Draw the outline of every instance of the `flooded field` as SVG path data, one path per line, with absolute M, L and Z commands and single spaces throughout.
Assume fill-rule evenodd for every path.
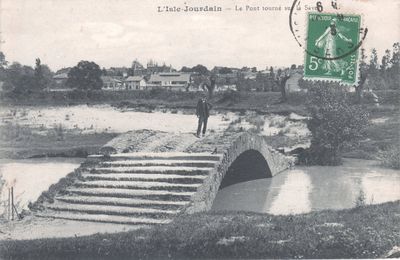
M 83 133 L 102 132 L 110 132 L 121 133 L 134 130 L 146 129 L 163 131 L 168 132 L 193 132 L 197 125 L 197 120 L 194 110 L 156 110 L 152 112 L 140 112 L 132 110 L 120 109 L 107 105 L 98 105 L 92 106 L 80 105 L 65 107 L 0 107 L 0 125 L 17 124 L 20 126 L 26 126 L 37 129 L 38 131 L 56 127 L 61 127 L 64 129 L 81 129 Z M 267 136 L 271 136 L 280 134 L 294 137 L 297 136 L 308 136 L 309 132 L 305 124 L 302 120 L 306 118 L 292 113 L 288 117 L 277 115 L 259 115 L 254 112 L 250 112 L 242 114 L 231 112 L 214 112 L 209 119 L 208 126 L 210 130 L 218 131 L 227 129 L 230 126 L 232 130 L 243 131 L 249 130 Z
M 400 200 L 400 171 L 382 168 L 374 161 L 350 159 L 346 159 L 344 165 L 332 167 L 315 166 L 311 167 L 295 167 L 295 169 L 285 171 L 271 178 L 262 179 L 241 183 L 227 187 L 219 191 L 213 205 L 213 210 L 241 210 L 280 215 L 297 214 L 326 209 L 339 209 L 350 208 L 362 204 L 374 204 L 392 201 Z
M 0 108 L 0 124 L 17 124 L 21 126 L 27 126 L 45 131 L 46 128 L 60 127 L 66 130 L 81 129 L 83 133 L 108 132 L 122 133 L 128 131 L 144 129 L 155 130 L 170 132 L 193 132 L 197 125 L 197 119 L 193 111 L 186 111 L 189 113 L 184 114 L 177 111 L 168 111 L 140 112 L 124 109 L 120 109 L 107 105 L 98 105 L 94 106 L 80 105 L 66 107 L 20 107 L 16 108 L 6 107 Z M 212 115 L 209 120 L 209 129 L 216 131 L 225 129 L 235 117 L 235 113 L 227 113 L 223 114 Z
M 47 190 L 51 184 L 57 183 L 59 179 L 65 176 L 79 166 L 83 159 L 79 158 L 41 158 L 39 159 L 11 160 L 0 160 L 0 214 L 4 213 L 5 206 L 8 200 L 8 189 L 14 186 L 14 191 L 15 201 L 19 210 L 26 209 L 29 202 L 34 202 L 39 197 L 42 192 Z

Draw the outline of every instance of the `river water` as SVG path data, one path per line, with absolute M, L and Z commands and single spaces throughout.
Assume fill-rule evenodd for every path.
M 306 213 L 313 211 L 327 209 L 339 209 L 355 207 L 358 198 L 363 197 L 366 204 L 373 204 L 391 201 L 400 200 L 400 171 L 382 168 L 373 161 L 350 159 L 345 159 L 344 165 L 333 167 L 297 167 L 283 172 L 271 178 L 262 179 L 240 183 L 225 188 L 219 191 L 212 207 L 212 211 L 227 210 L 240 210 L 281 215 Z M 81 158 L 41 158 L 37 159 L 15 160 L 0 160 L 0 180 L 3 184 L 0 195 L 0 215 L 4 210 L 8 196 L 8 188 L 14 186 L 15 196 L 19 209 L 26 209 L 29 202 L 35 201 L 43 191 L 47 190 L 51 184 L 57 183 L 59 179 L 76 169 L 84 159 Z
M 391 201 L 400 200 L 400 171 L 382 168 L 374 161 L 351 159 L 345 159 L 343 166 L 327 167 L 316 166 L 310 167 L 297 167 L 283 172 L 271 178 L 255 180 L 229 186 L 219 191 L 213 205 L 212 210 L 216 211 L 223 210 L 242 210 L 279 215 L 298 214 L 327 209 L 341 209 L 354 207 L 360 199 L 366 204 L 376 204 Z
M 57 183 L 59 179 L 60 179 L 77 168 L 84 159 L 80 158 L 40 158 L 36 159 L 12 160 L 0 160 L 0 214 L 4 212 L 8 199 L 8 190 L 10 187 L 14 187 L 14 193 L 15 201 L 19 210 L 27 208 L 28 203 L 36 201 L 42 192 L 48 190 L 51 184 Z

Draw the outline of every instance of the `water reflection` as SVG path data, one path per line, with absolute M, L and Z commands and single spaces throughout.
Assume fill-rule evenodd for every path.
M 373 161 L 346 159 L 344 165 L 335 167 L 322 167 L 318 166 L 310 167 L 298 167 L 295 169 L 286 171 L 272 178 L 269 178 L 241 183 L 227 187 L 219 191 L 215 200 L 212 210 L 242 210 L 274 214 L 295 214 L 306 213 L 312 211 L 326 209 L 341 209 L 354 207 L 357 199 L 363 194 L 366 204 L 372 204 L 381 203 L 400 199 L 400 171 L 382 168 Z
M 273 199 L 272 200 L 269 207 L 264 207 L 264 211 L 273 214 L 297 214 L 309 212 L 311 208 L 309 197 L 311 189 L 311 181 L 309 176 L 300 170 L 296 170 L 290 174 L 284 176 L 286 177 L 284 182 L 281 186 L 276 196 L 270 196 L 269 200 Z M 272 182 L 274 181 L 272 178 Z
M 38 159 L 12 160 L 0 160 L 0 181 L 2 185 L 0 185 L 0 202 L 2 206 L 0 206 L 0 215 L 4 210 L 4 204 L 8 199 L 8 188 L 12 186 L 14 187 L 15 200 L 18 205 L 18 209 L 26 208 L 30 201 L 34 201 L 39 197 L 42 192 L 47 190 L 51 184 L 57 183 L 59 179 L 65 176 L 79 166 L 83 159 L 79 158 L 42 158 Z

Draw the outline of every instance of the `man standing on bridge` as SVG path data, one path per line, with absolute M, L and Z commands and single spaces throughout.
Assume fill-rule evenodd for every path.
M 203 93 L 197 104 L 196 113 L 196 114 L 198 118 L 198 125 L 196 137 L 200 137 L 200 132 L 202 127 L 202 132 L 203 136 L 205 135 L 206 131 L 208 118 L 209 116 L 209 112 L 212 107 L 212 105 L 211 104 L 207 102 L 206 95 L 206 93 Z

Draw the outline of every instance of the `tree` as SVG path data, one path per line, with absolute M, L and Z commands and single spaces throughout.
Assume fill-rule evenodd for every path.
M 32 85 L 34 91 L 41 91 L 46 88 L 48 88 L 53 79 L 52 78 L 53 74 L 47 65 L 43 65 L 42 66 L 41 61 L 38 57 L 35 62 L 34 75 L 34 82 L 33 87 Z
M 290 71 L 286 72 L 285 72 L 280 69 L 278 69 L 275 80 L 274 80 L 275 82 L 278 86 L 280 90 L 281 94 L 281 102 L 285 102 L 287 101 L 286 88 L 285 90 L 287 80 L 290 78 Z
M 196 72 L 200 74 L 201 75 L 208 75 L 209 73 L 208 69 L 206 69 L 208 68 L 200 64 L 199 64 L 195 66 L 191 69 L 192 72 Z
M 364 135 L 368 122 L 368 113 L 365 109 L 358 105 L 352 105 L 344 90 L 335 84 L 329 84 L 319 85 L 309 88 L 306 106 L 311 118 L 308 122 L 307 125 L 312 135 L 309 153 L 308 163 L 312 164 L 327 165 L 337 165 L 341 163 L 341 159 L 343 148 L 347 145 L 353 145 Z
M 365 49 L 363 48 L 361 49 L 360 58 L 360 79 L 357 85 L 355 85 L 355 88 L 357 103 L 360 103 L 362 99 L 364 89 L 367 77 L 368 77 L 369 67 L 366 62 L 366 59 L 367 57 L 365 53 Z
M 273 78 L 271 79 L 275 78 L 275 75 L 273 67 L 271 66 L 269 70 L 270 78 Z
M 183 66 L 180 71 L 182 72 L 189 73 L 187 72 L 192 72 L 192 69 L 188 67 L 184 66 Z
M 393 48 L 392 57 L 390 61 L 393 67 L 394 65 L 398 69 L 400 65 L 400 42 L 397 42 L 393 44 Z
M 222 67 L 218 72 L 218 73 L 223 74 L 228 74 L 232 73 L 232 69 L 227 67 Z
M 4 53 L 0 51 L 0 69 L 3 69 L 7 66 L 8 62 L 6 60 Z
M 400 79 L 400 43 L 398 42 L 397 42 L 393 44 L 392 56 L 390 60 L 391 66 L 387 71 L 387 76 L 390 80 L 390 88 L 395 89 L 400 89 L 400 83 L 399 85 Z
M 385 54 L 382 58 L 381 66 L 381 70 L 383 73 L 387 71 L 386 70 L 390 67 L 391 58 L 391 54 L 389 49 L 385 50 Z
M 199 77 L 200 81 L 199 85 L 203 90 L 208 92 L 210 100 L 213 96 L 213 93 L 215 89 L 216 80 L 216 76 L 214 74 L 209 77 L 203 75 Z
M 376 75 L 379 67 L 378 60 L 378 56 L 377 51 L 374 47 L 371 52 L 369 68 L 369 74 L 374 75 Z
M 35 81 L 35 73 L 34 69 L 28 66 L 22 66 L 21 64 L 14 62 L 6 69 L 5 74 L 5 81 L 3 87 L 5 89 L 12 92 L 17 95 L 29 95 L 32 91 L 32 87 Z
M 96 63 L 87 61 L 80 61 L 76 66 L 72 68 L 68 74 L 68 79 L 66 85 L 72 88 L 75 88 L 83 90 L 90 90 L 101 89 L 103 84 L 101 78 L 102 72 L 100 68 Z
M 214 90 L 215 90 L 216 77 L 215 75 L 211 75 L 210 78 L 210 85 L 206 88 L 208 88 L 209 96 L 210 100 L 212 98 Z

